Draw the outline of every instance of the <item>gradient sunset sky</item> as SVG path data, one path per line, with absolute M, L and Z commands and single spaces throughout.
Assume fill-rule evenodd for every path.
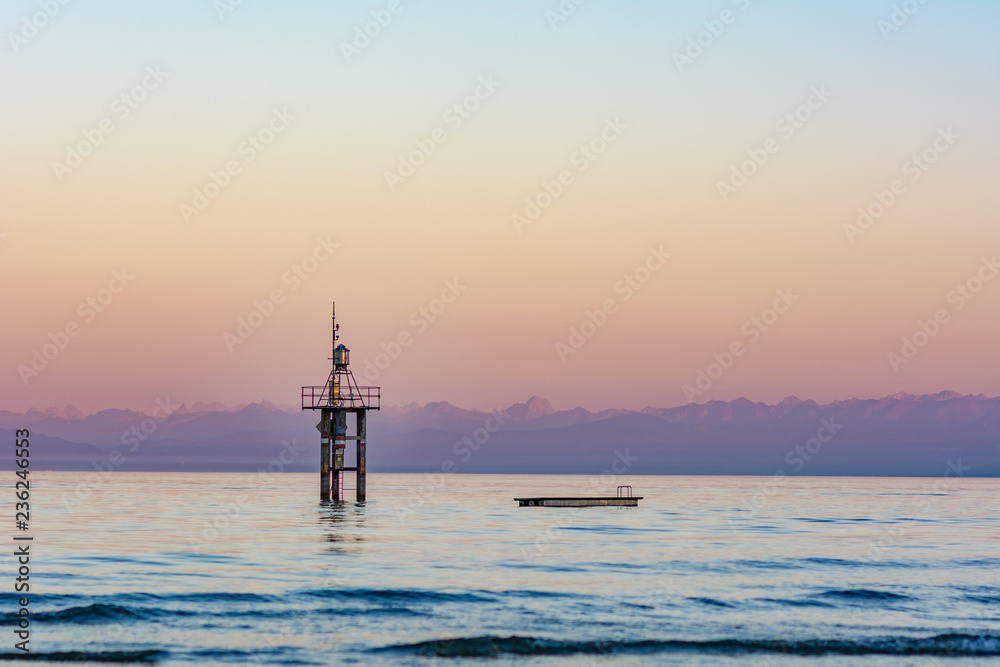
M 792 2 L 585 2 L 564 18 L 558 1 L 309 2 L 181 0 L 162 3 L 10 1 L 0 7 L 2 100 L 0 255 L 0 409 L 74 405 L 86 412 L 112 407 L 151 411 L 156 400 L 297 403 L 300 385 L 322 383 L 328 371 L 330 302 L 334 300 L 358 380 L 381 385 L 385 404 L 447 400 L 464 407 L 491 408 L 543 395 L 559 409 L 684 405 L 701 372 L 717 375 L 691 400 L 876 397 L 901 391 L 999 394 L 1000 286 L 992 260 L 1000 251 L 996 201 L 1000 150 L 1000 2 L 927 2 L 909 16 L 890 1 Z M 277 289 L 284 301 L 239 345 L 225 336 Z M 196 216 L 186 209 L 231 161 L 238 172 Z M 435 147 L 403 182 L 386 180 L 419 145 Z M 544 182 L 558 195 L 529 225 L 514 222 L 532 202 L 549 203 Z M 67 154 L 89 136 L 101 141 L 67 171 Z M 754 174 L 724 196 L 718 186 L 742 166 Z M 890 205 L 861 230 L 858 208 L 879 210 L 878 196 Z M 736 344 L 744 351 L 720 372 L 710 366 Z M 376 356 L 401 336 L 411 342 L 393 359 Z M 379 17 L 385 24 L 367 44 L 356 35 Z M 599 327 L 582 324 L 611 301 Z

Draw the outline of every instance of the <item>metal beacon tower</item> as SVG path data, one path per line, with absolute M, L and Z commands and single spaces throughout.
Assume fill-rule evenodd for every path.
M 358 502 L 366 501 L 366 411 L 380 409 L 380 387 L 359 387 L 349 368 L 349 349 L 343 344 L 337 344 L 339 327 L 336 323 L 334 303 L 332 344 L 333 350 L 332 369 L 326 384 L 319 386 L 302 386 L 302 410 L 320 410 L 321 418 L 317 427 L 321 435 L 320 462 L 320 500 L 324 502 L 341 502 L 344 488 L 343 472 L 356 471 L 356 498 Z M 344 455 L 348 439 L 356 442 L 356 467 L 344 467 Z M 355 415 L 355 436 L 348 435 L 348 412 Z

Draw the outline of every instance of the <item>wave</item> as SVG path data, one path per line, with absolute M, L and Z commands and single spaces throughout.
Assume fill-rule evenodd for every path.
M 845 589 L 843 590 L 831 590 L 821 593 L 820 596 L 826 598 L 836 598 L 845 600 L 868 601 L 899 601 L 914 600 L 909 596 L 890 592 L 867 589 Z
M 159 607 L 152 607 L 125 605 L 110 603 L 94 603 L 85 605 L 72 606 L 57 610 L 34 612 L 32 619 L 43 622 L 81 625 L 111 623 L 121 623 L 147 621 L 159 618 L 198 617 L 235 618 L 248 617 L 260 619 L 287 617 L 290 611 L 282 609 L 236 609 L 216 611 L 201 609 L 166 609 Z M 16 623 L 18 618 L 15 614 L 7 613 L 0 616 L 4 622 Z M 376 609 L 371 611 L 361 610 L 353 613 L 377 613 L 386 609 Z M 352 610 L 335 610 L 349 615 Z
M 819 607 L 832 608 L 836 606 L 836 605 L 826 602 L 815 600 L 764 598 L 759 598 L 758 601 L 785 606 L 800 607 Z
M 803 559 L 803 562 L 808 563 L 812 565 L 831 566 L 856 567 L 861 566 L 868 567 L 870 563 L 853 560 L 849 560 L 837 558 L 821 557 L 811 557 Z
M 148 600 L 160 602 L 165 601 L 190 602 L 251 602 L 264 603 L 281 601 L 280 597 L 264 595 L 254 593 L 226 592 L 217 592 L 191 593 L 181 593 L 169 595 L 162 595 L 151 593 L 136 593 L 123 596 L 131 600 L 139 601 Z
M 332 588 L 302 591 L 300 594 L 312 597 L 378 601 L 437 602 L 474 602 L 495 601 L 496 597 L 491 593 L 486 592 L 476 593 L 452 593 L 437 591 L 414 589 L 351 589 Z
M 429 614 L 405 607 L 385 606 L 379 607 L 362 609 L 350 608 L 352 609 L 338 608 L 324 609 L 312 612 L 324 616 L 368 616 L 387 615 L 413 617 L 426 617 L 431 615 Z
M 731 608 L 735 606 L 731 603 L 707 597 L 689 597 L 688 600 L 709 606 L 716 607 Z
M 142 650 L 140 651 L 118 651 L 88 652 L 80 651 L 13 653 L 4 652 L 0 654 L 0 661 L 7 660 L 25 660 L 55 662 L 79 662 L 128 663 L 154 663 L 167 656 L 166 652 L 155 650 Z
M 1000 596 L 994 595 L 965 595 L 965 599 L 989 605 L 1000 604 Z
M 83 624 L 145 620 L 170 614 L 190 615 L 190 612 L 168 612 L 158 609 L 129 607 L 113 604 L 97 603 L 83 606 L 75 606 L 55 611 L 37 612 L 31 617 L 35 620 L 49 622 L 77 624 Z M 3 616 L 5 621 L 16 621 L 17 617 L 11 613 Z
M 650 640 L 628 641 L 563 641 L 532 637 L 512 636 L 508 637 L 484 636 L 433 640 L 409 644 L 401 644 L 372 649 L 379 652 L 398 652 L 437 657 L 498 657 L 506 655 L 548 655 L 642 653 L 705 653 L 731 656 L 752 653 L 765 653 L 806 656 L 836 655 L 937 656 L 1000 656 L 1000 636 L 988 635 L 945 634 L 925 638 L 899 637 L 825 640 L 821 639 L 792 641 L 786 640 L 752 640 L 730 639 L 710 641 L 670 641 Z
M 62 596 L 40 597 L 39 601 L 51 604 L 57 600 L 66 607 L 35 612 L 31 617 L 36 621 L 57 624 L 80 625 L 141 622 L 162 618 L 198 617 L 233 618 L 251 617 L 257 619 L 282 618 L 292 614 L 311 614 L 354 616 L 389 614 L 393 615 L 426 616 L 424 612 L 410 607 L 421 604 L 436 604 L 454 602 L 496 602 L 498 597 L 484 591 L 480 593 L 455 593 L 421 590 L 395 589 L 321 589 L 302 591 L 291 595 L 292 600 L 296 595 L 317 599 L 330 599 L 352 604 L 345 607 L 327 609 L 303 608 L 289 610 L 285 606 L 291 598 L 239 593 L 199 593 L 162 596 L 150 593 L 135 593 L 117 596 L 86 597 L 80 596 Z M 11 613 L 0 613 L 0 623 L 17 623 L 18 617 Z M 256 603 L 251 610 L 242 605 L 212 605 L 212 603 Z M 164 603 L 185 603 L 196 603 L 180 609 L 168 607 Z M 269 607 L 270 603 L 276 603 L 279 607 Z M 359 608 L 357 603 L 369 603 Z
M 737 560 L 730 563 L 737 568 L 771 569 L 788 570 L 803 567 L 795 561 L 791 560 L 772 560 L 768 561 L 754 560 Z
M 225 663 L 281 664 L 286 665 L 313 665 L 322 664 L 313 661 L 297 657 L 301 653 L 300 649 L 284 647 L 273 647 L 266 649 L 257 649 L 245 650 L 229 648 L 207 648 L 192 651 L 184 657 L 195 658 L 202 658 Z
M 519 598 L 584 598 L 589 596 L 578 593 L 562 591 L 528 590 L 524 589 L 520 590 L 507 590 L 499 592 L 502 597 Z
M 233 617 L 280 618 L 288 616 L 288 612 L 281 610 L 237 610 L 217 612 L 197 610 L 167 609 L 113 604 L 96 603 L 88 605 L 73 606 L 53 611 L 36 612 L 32 615 L 32 619 L 42 622 L 79 625 L 138 622 L 170 617 Z M 9 613 L 0 616 L 3 621 L 16 623 L 18 616 Z

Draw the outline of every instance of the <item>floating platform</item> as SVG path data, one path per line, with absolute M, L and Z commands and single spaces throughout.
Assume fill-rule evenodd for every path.
M 513 498 L 518 502 L 520 507 L 534 506 L 549 507 L 577 507 L 610 506 L 637 507 L 642 497 L 534 497 L 530 498 Z

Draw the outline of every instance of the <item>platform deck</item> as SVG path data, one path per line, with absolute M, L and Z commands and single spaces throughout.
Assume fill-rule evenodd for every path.
M 514 498 L 521 507 L 533 506 L 550 507 L 580 507 L 603 506 L 615 506 L 634 507 L 638 506 L 638 502 L 643 497 L 544 497 Z

